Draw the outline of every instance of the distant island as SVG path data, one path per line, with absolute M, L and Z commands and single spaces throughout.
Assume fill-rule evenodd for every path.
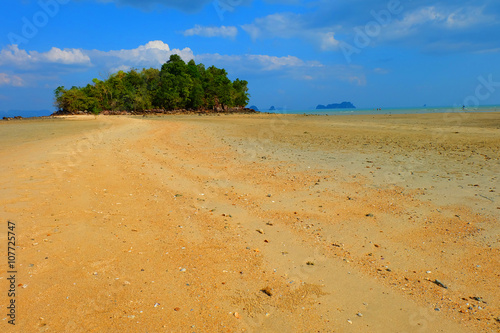
M 315 108 L 318 110 L 323 109 L 338 109 L 351 108 L 355 108 L 355 106 L 350 102 L 343 102 L 339 104 L 337 104 L 337 103 L 325 105 L 319 105 Z
M 55 105 L 58 110 L 54 115 L 63 114 L 87 113 L 98 114 L 125 114 L 203 112 L 257 112 L 250 109 L 245 108 L 249 100 L 247 81 L 238 79 L 231 81 L 227 76 L 226 70 L 212 66 L 207 68 L 202 64 L 197 64 L 192 59 L 186 64 L 179 55 L 173 54 L 167 62 L 163 64 L 160 70 L 153 68 L 138 70 L 132 69 L 127 72 L 121 71 L 111 75 L 105 80 L 94 79 L 84 87 L 73 87 L 67 90 L 63 85 L 55 89 Z
M 254 105 L 253 105 L 248 108 L 251 109 L 252 109 L 256 111 L 259 111 L 258 107 Z
M 269 109 L 269 111 L 284 111 L 288 108 L 284 107 L 279 107 L 271 106 Z

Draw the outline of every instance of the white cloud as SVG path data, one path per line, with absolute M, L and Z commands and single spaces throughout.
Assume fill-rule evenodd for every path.
M 62 50 L 58 48 L 54 47 L 51 50 L 45 53 L 32 52 L 31 55 L 41 62 L 55 63 L 66 64 L 90 64 L 90 59 L 87 55 L 83 54 L 81 50 L 77 49 L 66 49 Z
M 323 65 L 316 61 L 304 61 L 297 57 L 289 55 L 281 57 L 265 55 L 255 55 L 251 54 L 239 55 L 230 56 L 232 55 L 209 54 L 203 54 L 195 57 L 195 60 L 199 62 L 204 62 L 208 64 L 215 64 L 223 66 L 223 67 L 227 65 L 232 67 L 236 67 L 242 71 L 248 70 L 255 73 L 259 72 L 280 71 L 296 68 L 305 68 L 322 67 Z
M 24 50 L 20 50 L 17 45 L 6 45 L 8 46 L 0 51 L 0 65 L 14 65 L 19 66 L 25 63 L 30 61 L 30 55 Z
M 459 8 L 453 11 L 447 16 L 446 21 L 446 26 L 449 28 L 457 28 L 461 29 L 468 28 L 475 25 L 488 23 L 495 22 L 496 19 L 494 15 L 484 13 L 485 7 L 474 7 L 468 6 Z
M 137 50 L 142 51 L 154 49 L 164 51 L 170 51 L 170 49 L 169 45 L 160 40 L 154 40 L 156 41 L 151 41 L 146 44 L 143 46 L 139 46 L 137 49 Z
M 196 35 L 204 37 L 217 37 L 230 38 L 234 38 L 238 35 L 238 30 L 236 27 L 232 26 L 208 27 L 198 25 L 194 25 L 196 26 L 183 32 L 184 36 L 192 36 Z
M 43 80 L 59 81 L 58 76 L 91 68 L 93 72 L 113 73 L 122 70 L 127 71 L 133 67 L 159 67 L 169 59 L 171 54 L 178 54 L 186 61 L 194 59 L 199 63 L 204 63 L 207 67 L 213 65 L 224 68 L 232 75 L 242 77 L 250 77 L 272 75 L 300 81 L 323 80 L 339 80 L 361 85 L 366 83 L 363 72 L 358 68 L 346 66 L 328 66 L 316 61 L 307 61 L 292 55 L 279 56 L 260 54 L 227 55 L 215 54 L 208 54 L 194 55 L 190 48 L 178 49 L 171 49 L 168 44 L 158 40 L 149 42 L 136 48 L 105 51 L 98 50 L 64 49 L 53 48 L 47 52 L 41 52 L 21 50 L 16 46 L 10 46 L 0 51 L 0 71 L 4 65 L 10 69 L 17 68 L 23 73 L 16 76 L 4 74 L 0 76 L 1 84 L 7 84 L 20 86 L 27 82 L 34 84 Z
M 388 39 L 400 39 L 405 38 L 410 35 L 417 35 L 422 29 L 424 27 L 445 22 L 446 16 L 443 12 L 437 9 L 433 6 L 417 8 L 416 10 L 408 12 L 400 19 L 396 19 L 382 30 L 382 35 L 378 36 L 381 40 Z M 363 26 L 358 28 L 363 29 Z
M 247 59 L 252 62 L 256 62 L 260 64 L 262 69 L 266 71 L 275 70 L 285 67 L 296 67 L 309 66 L 312 64 L 307 64 L 302 60 L 294 56 L 279 57 L 266 55 L 247 55 Z
M 273 38 L 271 37 L 289 38 L 296 37 L 298 32 L 302 31 L 299 23 L 301 15 L 289 13 L 278 13 L 255 19 L 253 23 L 247 24 L 241 26 L 251 37 L 254 40 L 261 38 Z
M 161 41 L 151 41 L 146 44 L 133 49 L 112 50 L 108 51 L 75 49 L 61 49 L 54 47 L 47 52 L 28 51 L 19 49 L 17 45 L 9 45 L 0 51 L 0 66 L 16 67 L 25 70 L 29 69 L 33 70 L 42 68 L 47 64 L 68 66 L 72 65 L 80 68 L 94 66 L 103 67 L 109 70 L 118 68 L 118 66 L 125 66 L 119 68 L 128 68 L 136 66 L 144 66 L 155 67 L 167 62 L 171 54 L 178 54 L 186 61 L 194 58 L 193 52 L 190 48 L 178 49 L 170 49 L 169 45 Z
M 117 63 L 119 66 L 140 67 L 157 67 L 169 60 L 171 54 L 178 54 L 183 60 L 188 61 L 194 58 L 193 52 L 190 48 L 178 49 L 170 49 L 169 45 L 159 40 L 151 41 L 146 44 L 133 49 L 127 49 L 104 51 L 94 50 L 84 51 L 92 60 L 92 62 L 98 66 L 113 69 L 117 68 Z
M 19 49 L 17 45 L 9 45 L 0 51 L 0 65 L 8 65 L 20 67 L 30 67 L 36 64 L 47 64 L 52 63 L 70 65 L 90 65 L 90 58 L 81 51 L 83 50 L 75 49 L 66 49 L 62 50 L 58 48 L 54 47 L 47 52 L 28 51 Z
M 298 38 L 317 45 L 322 50 L 331 50 L 338 49 L 339 41 L 335 39 L 335 30 L 341 29 L 339 26 L 311 27 L 305 16 L 300 14 L 290 13 L 279 13 L 256 19 L 251 23 L 240 26 L 244 31 L 248 33 L 253 40 L 268 38 L 283 38 L 287 39 L 294 38 Z
M 311 43 L 323 51 L 340 51 L 342 42 L 353 45 L 360 31 L 365 32 L 365 28 L 369 26 L 370 46 L 376 47 L 383 44 L 401 44 L 410 45 L 415 48 L 438 51 L 457 51 L 462 50 L 493 49 L 497 47 L 496 31 L 500 31 L 499 7 L 485 2 L 442 2 L 429 6 L 429 1 L 417 0 L 399 5 L 402 12 L 389 13 L 387 0 L 364 0 L 344 2 L 320 0 L 310 4 L 307 8 L 312 9 L 300 14 L 287 12 L 277 13 L 257 18 L 241 27 L 254 41 L 269 38 L 298 39 Z M 380 31 L 374 33 L 373 25 Z M 268 0 L 272 2 L 283 2 L 280 0 Z
M 329 32 L 322 34 L 321 42 L 322 41 L 321 45 L 321 49 L 325 50 L 336 49 L 339 47 L 339 41 L 335 39 L 335 33 L 333 32 Z
M 409 14 L 405 15 L 404 19 L 399 23 L 403 26 L 413 27 L 431 22 L 442 21 L 446 18 L 445 14 L 438 10 L 433 6 L 424 7 L 409 13 Z
M 109 71 L 112 73 L 115 73 L 121 71 L 128 72 L 131 68 L 131 66 L 123 65 L 121 65 L 110 69 Z
M 488 15 L 484 13 L 484 7 L 475 7 L 469 6 L 456 8 L 432 6 L 425 6 L 408 12 L 399 19 L 394 20 L 391 24 L 384 28 L 384 33 L 381 39 L 404 39 L 411 35 L 416 36 L 423 40 L 432 35 L 434 40 L 438 30 L 442 31 L 438 35 L 444 40 L 450 38 L 449 33 L 458 32 L 484 24 L 488 24 L 496 21 L 494 15 Z M 470 43 L 462 40 L 462 45 L 467 45 Z
M 367 83 L 363 68 L 359 66 L 337 65 L 325 65 L 317 61 L 305 61 L 297 57 L 289 55 L 280 57 L 267 55 L 253 55 L 251 54 L 237 55 L 203 54 L 195 56 L 195 60 L 210 65 L 222 66 L 235 75 L 244 75 L 245 77 L 264 76 L 271 74 L 275 77 L 281 76 L 285 78 L 301 81 L 309 81 L 316 80 L 330 82 L 334 80 L 340 81 L 362 86 Z
M 5 85 L 19 87 L 24 86 L 24 82 L 22 78 L 18 76 L 14 75 L 9 75 L 5 73 L 0 73 L 0 86 Z

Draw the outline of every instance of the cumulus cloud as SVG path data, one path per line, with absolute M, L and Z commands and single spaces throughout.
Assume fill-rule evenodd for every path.
M 337 49 L 339 45 L 339 41 L 335 39 L 335 33 L 333 32 L 329 32 L 321 34 L 321 49 L 324 50 Z
M 126 49 L 105 51 L 93 50 L 84 51 L 92 60 L 92 61 L 96 66 L 103 67 L 110 69 L 115 69 L 117 63 L 121 66 L 136 67 L 157 67 L 168 61 L 168 60 L 172 54 L 178 54 L 183 60 L 188 61 L 194 57 L 192 50 L 190 48 L 178 49 L 171 49 L 169 45 L 159 40 L 151 41 L 146 44 L 133 49 Z
M 28 62 L 32 59 L 30 55 L 24 50 L 20 50 L 17 45 L 6 45 L 8 46 L 0 51 L 0 65 L 21 66 Z
M 311 81 L 316 79 L 329 80 L 335 79 L 361 85 L 366 83 L 362 69 L 345 66 L 328 66 L 316 61 L 304 60 L 292 55 L 279 56 L 260 54 L 227 55 L 215 53 L 195 55 L 190 48 L 178 49 L 171 49 L 169 45 L 157 39 L 132 49 L 111 50 L 107 51 L 75 49 L 63 49 L 53 48 L 46 52 L 26 51 L 12 45 L 0 51 L 0 67 L 16 68 L 24 74 L 14 75 L 0 74 L 0 84 L 7 85 L 21 86 L 26 82 L 39 82 L 41 78 L 45 80 L 57 81 L 57 76 L 63 74 L 90 69 L 96 72 L 113 73 L 120 70 L 127 71 L 133 67 L 159 67 L 169 59 L 171 54 L 178 54 L 186 62 L 193 58 L 198 63 L 204 63 L 207 67 L 212 65 L 225 68 L 233 75 L 244 77 L 266 76 L 271 73 L 275 77 L 285 77 L 290 79 Z
M 172 54 L 178 54 L 186 61 L 193 59 L 194 55 L 190 48 L 178 49 L 170 49 L 169 45 L 161 41 L 151 41 L 134 49 L 128 49 L 104 51 L 96 50 L 70 49 L 61 49 L 54 47 L 46 52 L 28 51 L 20 49 L 17 45 L 9 45 L 0 51 L 0 66 L 7 66 L 16 67 L 24 70 L 31 69 L 39 69 L 47 64 L 63 66 L 82 67 L 89 67 L 94 66 L 103 67 L 109 69 L 117 69 L 116 64 L 118 63 L 125 68 L 137 66 L 143 66 L 156 67 L 166 62 Z
M 21 50 L 17 45 L 9 45 L 0 51 L 0 65 L 11 65 L 21 67 L 32 66 L 36 64 L 40 64 L 55 63 L 69 65 L 90 65 L 90 58 L 84 54 L 82 50 L 76 49 L 61 49 L 54 47 L 47 52 L 42 52 Z
M 192 36 L 196 35 L 204 37 L 217 37 L 230 38 L 234 38 L 238 35 L 238 30 L 236 27 L 232 26 L 208 27 L 201 26 L 196 24 L 195 27 L 187 30 L 183 32 L 184 36 Z
M 14 75 L 9 75 L 5 73 L 0 73 L 0 86 L 4 85 L 18 87 L 24 86 L 24 82 L 22 78 L 18 76 Z
M 36 61 L 44 62 L 66 64 L 90 64 L 90 58 L 86 55 L 79 49 L 66 49 L 62 50 L 58 48 L 54 47 L 51 50 L 45 53 L 32 52 L 32 56 L 38 59 Z

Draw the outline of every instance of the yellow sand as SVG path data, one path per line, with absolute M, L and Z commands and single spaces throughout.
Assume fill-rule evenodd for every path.
M 495 332 L 500 328 L 500 296 L 499 225 L 500 113 L 463 113 L 447 115 L 327 116 L 234 115 L 230 116 L 107 117 L 0 122 L 0 237 L 3 258 L 0 263 L 0 331 L 7 332 Z M 16 223 L 17 314 L 15 327 L 7 324 L 7 220 Z

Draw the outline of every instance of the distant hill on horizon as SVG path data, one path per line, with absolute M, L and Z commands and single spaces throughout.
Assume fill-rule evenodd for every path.
M 319 104 L 316 108 L 317 110 L 322 109 L 334 109 L 353 108 L 357 108 L 350 102 L 345 102 L 345 101 L 339 104 L 335 103 L 326 105 L 327 106 Z

